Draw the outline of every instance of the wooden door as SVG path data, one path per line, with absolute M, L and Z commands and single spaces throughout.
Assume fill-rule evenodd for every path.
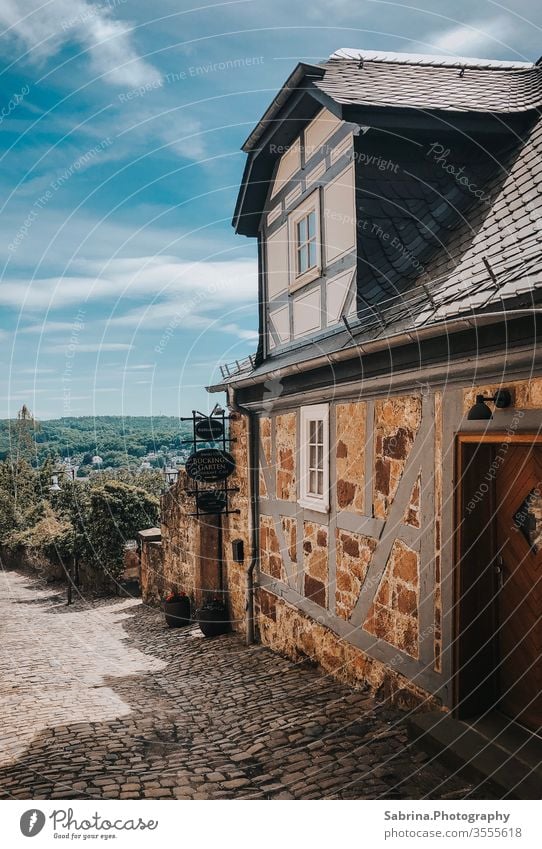
M 502 711 L 533 730 L 542 728 L 542 640 L 541 636 L 542 592 L 542 446 L 527 445 L 509 445 L 504 461 L 496 476 L 496 525 L 497 565 L 502 571 L 499 576 L 497 637 L 498 643 L 498 676 L 499 706 Z

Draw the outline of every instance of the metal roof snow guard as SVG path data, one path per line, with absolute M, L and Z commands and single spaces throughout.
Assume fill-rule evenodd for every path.
M 409 65 L 417 65 L 439 67 L 443 67 L 491 69 L 502 69 L 517 70 L 533 68 L 535 63 L 531 62 L 484 59 L 468 57 L 448 56 L 425 54 L 367 50 L 351 48 L 340 48 L 329 56 L 329 60 L 339 59 L 355 61 L 362 61 L 380 62 Z

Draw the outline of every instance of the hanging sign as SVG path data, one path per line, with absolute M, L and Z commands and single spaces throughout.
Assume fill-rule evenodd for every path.
M 185 465 L 186 473 L 190 478 L 199 482 L 214 482 L 223 481 L 232 474 L 235 469 L 235 460 L 228 452 L 213 448 L 206 448 L 193 452 L 188 458 Z
M 224 427 L 221 420 L 216 418 L 203 418 L 195 422 L 195 432 L 198 438 L 205 440 L 215 440 L 221 438 L 224 432 Z
M 198 510 L 204 513 L 222 513 L 226 507 L 227 495 L 224 490 L 204 490 L 199 492 L 198 492 L 196 497 Z

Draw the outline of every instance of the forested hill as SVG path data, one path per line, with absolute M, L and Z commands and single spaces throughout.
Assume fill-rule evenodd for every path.
M 37 458 L 40 462 L 48 456 L 69 457 L 83 466 L 91 463 L 94 455 L 102 457 L 104 466 L 118 467 L 155 454 L 157 462 L 151 465 L 162 465 L 158 461 L 158 455 L 163 456 L 182 449 L 181 442 L 189 436 L 189 428 L 173 416 L 146 417 L 142 416 L 89 416 L 85 417 L 66 417 L 38 422 L 33 429 L 33 437 L 36 447 Z M 10 450 L 10 432 L 13 439 L 16 420 L 0 420 L 0 459 L 6 459 Z

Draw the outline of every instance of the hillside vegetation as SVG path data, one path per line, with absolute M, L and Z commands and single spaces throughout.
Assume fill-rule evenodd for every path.
M 33 464 L 41 464 L 48 457 L 62 458 L 71 457 L 81 466 L 91 465 L 93 456 L 100 455 L 104 467 L 128 467 L 138 465 L 137 461 L 151 453 L 158 455 L 151 460 L 151 465 L 164 465 L 159 456 L 177 452 L 183 453 L 182 441 L 190 436 L 190 428 L 179 422 L 178 417 L 168 416 L 145 417 L 141 416 L 90 416 L 86 417 L 70 417 L 41 421 L 33 427 L 32 436 L 34 447 Z M 16 427 L 16 420 L 0 419 L 0 460 L 6 459 L 12 450 Z

